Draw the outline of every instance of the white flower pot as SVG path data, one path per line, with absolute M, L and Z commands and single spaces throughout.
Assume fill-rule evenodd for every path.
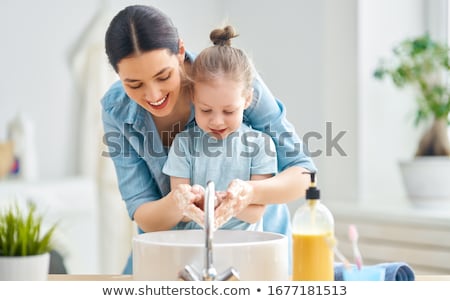
M 417 157 L 410 161 L 400 162 L 400 167 L 407 194 L 409 198 L 415 205 L 426 206 L 439 206 L 446 205 L 450 206 L 450 157 Z
M 11 281 L 33 281 L 35 280 L 40 281 L 47 280 L 49 271 L 50 257 L 49 252 L 44 254 L 31 256 L 0 256 L 0 281 L 10 280 Z

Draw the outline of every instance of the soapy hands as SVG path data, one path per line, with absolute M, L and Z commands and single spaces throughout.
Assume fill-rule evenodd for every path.
M 233 217 L 237 215 L 244 209 L 249 205 L 254 196 L 253 187 L 246 182 L 238 179 L 234 179 L 230 184 L 226 192 L 224 193 L 219 193 L 219 206 L 215 210 L 215 228 L 218 228 L 224 224 Z
M 198 185 L 180 184 L 173 192 L 173 196 L 175 200 L 177 206 L 183 213 L 184 217 L 182 221 L 186 222 L 190 219 L 194 221 L 203 227 L 204 225 L 204 213 L 203 209 L 204 197 L 204 190 L 202 186 Z
M 216 197 L 217 201 L 214 216 L 214 228 L 217 229 L 220 227 L 233 217 L 237 215 L 249 205 L 254 196 L 253 187 L 246 182 L 235 178 L 230 184 L 226 192 L 216 192 Z M 183 213 L 185 217 L 182 221 L 187 221 L 191 219 L 204 228 L 204 189 L 199 185 L 195 185 L 191 186 L 187 184 L 180 184 L 173 192 L 176 203 L 178 207 Z

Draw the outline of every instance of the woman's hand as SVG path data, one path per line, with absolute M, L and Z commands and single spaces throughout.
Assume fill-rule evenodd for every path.
M 254 193 L 253 186 L 243 180 L 235 179 L 230 184 L 225 194 L 217 195 L 219 204 L 215 211 L 215 229 L 217 229 L 224 224 L 233 217 L 237 215 L 250 204 L 254 197 Z
M 203 209 L 204 195 L 204 188 L 198 185 L 180 184 L 173 190 L 173 196 L 177 206 L 182 212 L 184 217 L 183 217 L 182 221 L 185 222 L 192 220 L 198 224 L 203 227 L 204 225 L 204 213 Z

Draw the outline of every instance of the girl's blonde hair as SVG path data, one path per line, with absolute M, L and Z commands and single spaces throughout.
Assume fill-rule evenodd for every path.
M 224 77 L 243 84 L 244 88 L 244 93 L 252 91 L 252 84 L 254 76 L 254 68 L 252 62 L 243 50 L 231 46 L 231 39 L 237 37 L 238 35 L 233 27 L 229 25 L 222 28 L 213 30 L 210 34 L 210 39 L 214 45 L 203 50 L 196 58 L 192 65 L 190 77 L 193 82 L 202 82 L 209 81 Z

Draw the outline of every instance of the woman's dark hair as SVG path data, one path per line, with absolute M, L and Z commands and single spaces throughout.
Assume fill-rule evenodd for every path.
M 157 49 L 167 49 L 173 54 L 177 54 L 179 50 L 179 38 L 177 29 L 173 24 L 170 18 L 161 11 L 151 6 L 139 5 L 133 5 L 125 8 L 118 13 L 112 20 L 106 32 L 105 39 L 105 49 L 109 62 L 117 73 L 118 71 L 118 64 L 121 59 L 137 54 Z

